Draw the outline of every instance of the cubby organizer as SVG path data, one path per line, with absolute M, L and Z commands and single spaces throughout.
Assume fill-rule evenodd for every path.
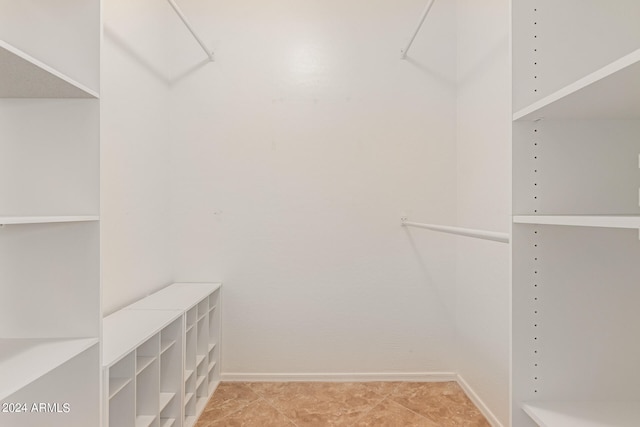
M 0 403 L 11 405 L 22 404 L 26 412 L 0 412 L 0 425 L 16 427 L 42 425 L 57 427 L 97 426 L 100 422 L 100 359 L 99 164 L 99 99 L 100 0 L 64 0 L 55 3 L 45 0 L 0 1 L 0 179 L 0 372 Z M 43 411 L 33 405 L 48 404 Z
M 151 311 L 176 310 L 183 314 L 184 322 L 183 332 L 184 342 L 184 364 L 182 381 L 184 385 L 184 397 L 181 401 L 184 409 L 183 414 L 182 424 L 175 424 L 187 427 L 193 426 L 220 382 L 220 301 L 220 284 L 210 283 L 176 283 L 161 290 L 129 306 L 124 309 L 134 311 L 147 310 Z
M 124 309 L 105 317 L 103 324 L 103 343 L 104 425 L 110 427 L 156 427 L 179 426 L 183 415 L 180 400 L 182 393 L 182 343 L 183 317 L 181 312 L 176 310 L 128 310 Z
M 640 327 L 640 313 L 635 305 L 640 298 L 640 210 L 639 199 L 640 177 L 640 25 L 640 3 L 633 0 L 620 0 L 613 6 L 606 2 L 529 0 L 512 3 L 513 71 L 513 241 L 512 322 L 512 426 L 608 426 L 629 427 L 637 425 L 640 418 L 640 372 L 636 367 L 640 356 L 640 342 L 627 333 Z

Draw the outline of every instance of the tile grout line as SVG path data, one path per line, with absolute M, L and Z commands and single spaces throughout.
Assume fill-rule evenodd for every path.
M 417 412 L 407 407 L 406 406 L 390 397 L 391 402 L 392 402 L 409 411 L 416 415 L 429 421 L 430 422 L 438 424 L 437 423 L 439 422 L 432 419 L 431 418 Z
M 363 419 L 369 414 L 378 406 L 381 404 L 390 397 L 393 391 L 394 390 L 390 391 L 385 394 L 379 394 L 380 397 L 381 395 L 381 400 L 380 400 L 374 404 L 371 408 L 354 421 L 353 425 L 357 424 L 359 421 Z M 378 393 L 374 392 L 372 392 L 376 394 Z
M 259 400 L 262 397 L 255 392 L 248 386 L 244 384 L 240 385 L 246 388 L 257 396 L 257 399 L 254 400 L 231 412 L 220 418 L 217 418 L 213 420 L 211 420 L 212 422 L 217 421 L 223 420 L 241 411 Z M 206 405 L 205 408 L 200 415 L 196 421 L 196 424 L 194 424 L 194 426 L 198 423 L 203 414 L 206 412 Z M 211 401 L 213 398 L 213 394 L 207 403 L 207 407 L 210 400 Z M 231 399 L 234 400 L 236 399 Z
M 259 396 L 259 399 L 263 400 L 265 403 L 288 420 L 290 421 L 293 426 L 298 427 L 300 427 L 298 425 L 285 414 L 282 412 L 272 404 L 261 394 L 255 391 L 248 383 L 247 386 L 254 393 Z

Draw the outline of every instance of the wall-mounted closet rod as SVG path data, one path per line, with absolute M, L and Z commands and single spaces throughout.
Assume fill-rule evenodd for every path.
M 212 62 L 214 61 L 214 57 L 213 52 L 210 51 L 194 30 L 193 28 L 174 0 L 167 0 L 183 22 L 187 28 L 196 40 Z
M 402 226 L 412 226 L 447 233 L 482 239 L 505 243 L 509 243 L 510 239 L 508 233 L 495 232 L 489 231 L 456 227 L 412 222 L 407 221 L 403 217 L 401 220 Z
M 423 24 L 433 5 L 435 0 L 430 0 L 426 7 L 422 15 L 417 27 L 414 32 L 411 38 L 406 46 L 401 52 L 401 59 L 406 59 L 409 50 L 413 43 Z

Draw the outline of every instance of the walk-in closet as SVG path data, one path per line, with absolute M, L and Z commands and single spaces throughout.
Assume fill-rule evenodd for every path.
M 0 0 L 0 427 L 428 426 L 456 427 L 637 427 L 640 419 L 640 309 L 640 8 L 638 0 L 565 0 Z

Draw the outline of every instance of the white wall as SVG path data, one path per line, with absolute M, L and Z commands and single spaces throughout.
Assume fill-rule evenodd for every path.
M 148 0 L 105 0 L 104 5 L 104 23 L 105 31 L 102 50 L 101 91 L 101 201 L 103 304 L 103 313 L 107 314 L 171 282 L 172 270 L 170 232 L 169 165 L 169 84 L 166 77 L 169 72 L 166 48 L 167 20 L 173 16 L 167 3 Z
M 216 53 L 216 63 L 201 65 L 204 55 L 184 31 L 176 36 L 176 80 L 173 92 L 174 139 L 171 154 L 177 279 L 184 281 L 217 280 L 223 281 L 223 372 L 228 374 L 327 373 L 397 373 L 453 371 L 455 245 L 449 237 L 399 227 L 401 212 L 421 221 L 449 222 L 456 212 L 455 123 L 455 2 L 437 2 L 407 61 L 398 58 L 425 5 L 422 0 L 383 1 L 377 0 L 199 2 L 184 0 L 180 5 Z
M 458 0 L 458 27 L 457 185 L 458 224 L 463 227 L 509 232 L 511 209 L 511 177 L 510 118 L 511 106 L 509 48 L 509 0 L 489 0 L 481 2 L 470 0 Z M 509 298 L 510 252 L 507 244 L 459 238 L 457 256 L 457 288 L 456 307 L 459 342 L 458 372 L 489 408 L 505 427 L 509 421 Z

